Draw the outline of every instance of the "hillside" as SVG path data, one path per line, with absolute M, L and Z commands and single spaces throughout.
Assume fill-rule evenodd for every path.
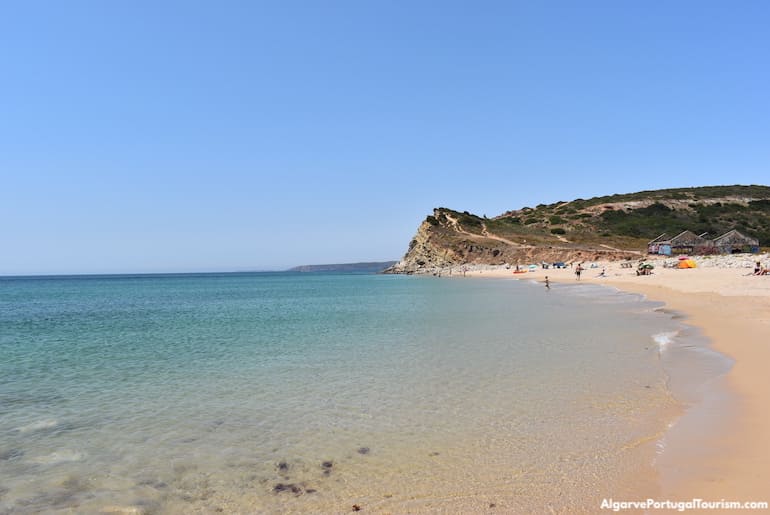
M 757 239 L 765 246 L 770 242 L 770 187 L 737 185 L 668 189 L 564 201 L 513 210 L 496 217 L 488 218 L 444 208 L 438 208 L 422 222 L 403 259 L 387 271 L 391 273 L 429 273 L 439 268 L 473 263 L 494 264 L 523 264 L 542 261 L 578 261 L 639 258 L 645 254 L 647 242 L 665 232 L 672 235 L 687 230 L 716 237 L 734 228 Z
M 369 273 L 378 273 L 398 263 L 394 261 L 387 261 L 385 262 L 363 262 L 357 263 L 335 264 L 309 265 L 304 265 L 291 268 L 287 271 L 294 272 L 346 272 Z

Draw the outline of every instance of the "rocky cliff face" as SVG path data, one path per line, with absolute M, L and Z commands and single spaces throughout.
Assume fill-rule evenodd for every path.
M 464 227 L 460 220 L 454 217 L 456 213 L 441 209 L 435 209 L 434 214 L 421 223 L 402 260 L 386 270 L 385 273 L 406 274 L 436 274 L 448 268 L 471 264 L 479 264 L 523 266 L 533 263 L 548 262 L 590 261 L 595 260 L 634 259 L 640 256 L 640 252 L 615 249 L 582 247 L 559 245 L 560 240 L 554 237 L 554 244 L 527 244 L 525 239 L 521 242 L 512 241 L 490 232 L 484 223 L 474 228 L 479 232 L 473 232 Z
M 673 236 L 685 230 L 715 237 L 735 228 L 765 245 L 770 241 L 770 187 L 737 185 L 671 189 L 622 194 L 526 207 L 492 218 L 483 217 L 439 207 L 421 223 L 402 260 L 388 269 L 387 273 L 439 273 L 446 268 L 465 264 L 524 265 L 541 262 L 634 259 L 646 255 L 647 242 L 665 233 Z
M 432 224 L 426 219 L 419 227 L 417 233 L 409 244 L 407 252 L 402 260 L 386 270 L 386 273 L 415 273 L 422 270 L 426 271 L 451 266 L 462 263 L 462 256 L 457 254 L 454 250 L 446 246 L 436 235 Z

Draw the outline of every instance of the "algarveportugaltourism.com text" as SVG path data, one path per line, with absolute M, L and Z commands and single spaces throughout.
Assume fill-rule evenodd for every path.
M 716 509 L 756 510 L 768 508 L 768 502 L 764 501 L 727 501 L 723 499 L 718 501 L 708 501 L 701 499 L 694 499 L 687 501 L 679 501 L 647 499 L 642 501 L 618 501 L 611 499 L 603 499 L 600 508 L 603 510 L 610 510 L 616 512 L 631 509 L 654 509 L 684 511 L 697 509 L 701 510 Z

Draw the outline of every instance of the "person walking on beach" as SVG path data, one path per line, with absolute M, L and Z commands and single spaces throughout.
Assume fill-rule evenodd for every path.
M 547 290 L 550 290 L 550 286 L 548 276 L 545 276 L 545 286 Z
M 581 272 L 582 272 L 582 268 L 581 264 L 578 264 L 575 270 L 576 280 L 580 280 Z

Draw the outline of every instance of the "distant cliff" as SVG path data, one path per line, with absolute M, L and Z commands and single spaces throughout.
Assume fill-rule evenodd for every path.
M 685 230 L 717 236 L 733 229 L 758 239 L 761 245 L 767 245 L 770 240 L 770 186 L 710 186 L 649 191 L 559 202 L 512 210 L 493 218 L 482 217 L 469 213 L 439 207 L 421 223 L 403 259 L 388 269 L 386 273 L 432 273 L 443 268 L 465 264 L 526 264 L 543 261 L 581 261 L 637 258 L 645 255 L 647 242 L 663 233 L 676 234 Z
M 387 261 L 385 262 L 367 262 L 339 264 L 305 265 L 291 268 L 287 271 L 294 272 L 348 272 L 371 273 L 377 273 L 381 272 L 397 263 L 396 261 Z

